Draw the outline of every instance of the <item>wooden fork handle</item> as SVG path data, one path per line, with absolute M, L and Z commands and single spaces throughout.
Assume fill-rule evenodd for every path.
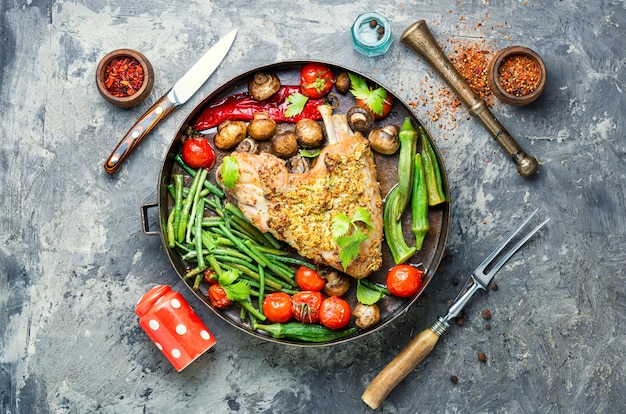
M 387 365 L 370 383 L 361 397 L 364 402 L 373 409 L 377 409 L 391 391 L 431 352 L 438 340 L 441 333 L 437 334 L 431 327 L 424 330 L 407 345 L 402 352 Z

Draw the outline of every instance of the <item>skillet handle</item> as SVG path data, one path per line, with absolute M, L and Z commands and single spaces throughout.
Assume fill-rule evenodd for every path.
M 362 395 L 362 399 L 367 405 L 373 409 L 377 409 L 387 396 L 434 348 L 440 336 L 450 326 L 446 323 L 439 319 L 430 327 L 424 330 L 407 345 L 402 352 L 387 365 L 372 381 L 368 386 Z
M 142 140 L 146 136 L 163 120 L 177 108 L 177 105 L 165 95 L 149 108 L 130 129 L 118 144 L 105 163 L 104 168 L 110 175 L 114 174 L 122 163 Z
M 150 230 L 150 228 L 148 216 L 148 210 L 151 210 L 150 209 L 158 206 L 158 203 L 148 203 L 150 204 L 145 204 L 141 206 L 141 211 L 142 229 L 143 233 L 147 235 L 160 235 L 159 231 L 154 231 Z

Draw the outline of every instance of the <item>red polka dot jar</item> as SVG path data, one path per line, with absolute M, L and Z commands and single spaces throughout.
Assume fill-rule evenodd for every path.
M 169 286 L 159 285 L 146 292 L 136 305 L 135 311 L 139 318 L 139 324 L 158 348 L 175 368 L 179 372 L 213 346 L 216 342 L 215 338 L 185 300 L 180 293 L 173 291 Z

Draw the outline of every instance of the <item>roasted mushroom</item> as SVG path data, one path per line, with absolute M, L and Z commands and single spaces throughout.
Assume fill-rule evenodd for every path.
M 350 127 L 353 131 L 365 132 L 371 129 L 373 125 L 375 120 L 374 115 L 370 110 L 360 105 L 356 105 L 348 110 L 347 117 L 348 123 Z
M 362 329 L 366 329 L 370 328 L 378 323 L 380 319 L 380 308 L 375 304 L 367 305 L 360 302 L 354 307 L 353 314 L 355 318 L 355 325 Z
M 371 148 L 378 153 L 389 155 L 394 154 L 400 147 L 400 142 L 398 137 L 399 129 L 396 125 L 389 124 L 384 127 L 378 127 L 371 130 L 368 136 Z
M 226 149 L 231 149 L 235 147 L 247 137 L 247 128 L 245 122 L 241 121 L 234 121 L 228 120 L 221 123 L 218 127 L 218 131 L 214 138 L 214 144 L 216 148 L 225 150 Z
M 271 73 L 256 72 L 248 83 L 248 90 L 250 95 L 256 100 L 261 101 L 269 98 L 278 92 L 281 85 L 280 81 L 276 74 Z
M 239 152 L 254 153 L 258 152 L 258 146 L 257 142 L 253 139 L 247 137 L 236 146 L 235 150 Z
M 295 155 L 287 160 L 285 164 L 290 174 L 301 174 L 306 172 L 310 170 L 310 166 L 306 158 L 299 155 Z
M 275 155 L 281 158 L 289 158 L 297 154 L 298 149 L 298 145 L 295 133 L 292 131 L 288 130 L 274 136 L 272 140 L 272 148 Z
M 322 127 L 317 121 L 310 119 L 300 119 L 295 125 L 295 133 L 298 143 L 305 148 L 312 148 L 319 147 L 322 145 L 324 138 Z
M 349 91 L 351 84 L 351 82 L 349 76 L 346 72 L 342 72 L 338 74 L 336 79 L 335 86 L 338 92 L 344 95 Z
M 253 120 L 249 123 L 247 131 L 249 136 L 256 140 L 263 141 L 268 140 L 275 135 L 277 126 L 275 121 L 268 116 L 270 115 L 266 112 L 258 112 L 253 115 Z
M 345 294 L 350 288 L 350 279 L 346 274 L 342 274 L 335 270 L 329 270 L 324 276 L 326 283 L 323 289 L 325 293 L 329 296 L 341 296 Z

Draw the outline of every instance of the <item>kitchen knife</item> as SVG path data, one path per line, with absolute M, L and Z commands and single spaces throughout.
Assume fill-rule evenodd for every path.
M 141 116 L 122 139 L 104 164 L 105 171 L 112 175 L 140 142 L 148 134 L 162 121 L 177 108 L 189 100 L 214 72 L 227 54 L 236 36 L 237 30 L 235 29 L 221 39 L 199 59 L 183 77 L 175 83 L 172 88 Z

